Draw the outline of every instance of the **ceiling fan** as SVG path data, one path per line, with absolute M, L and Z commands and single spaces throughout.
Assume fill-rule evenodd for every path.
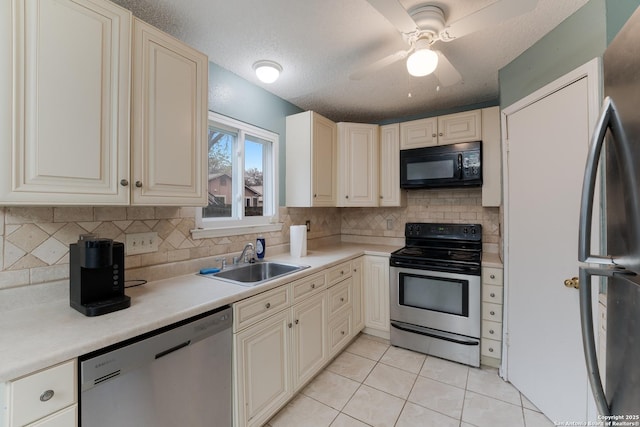
M 442 52 L 432 49 L 433 44 L 438 41 L 449 42 L 482 29 L 496 25 L 508 19 L 525 13 L 535 8 L 538 0 L 499 0 L 452 23 L 448 23 L 441 8 L 428 3 L 420 4 L 406 11 L 398 0 L 367 0 L 371 5 L 396 27 L 410 47 L 406 50 L 401 50 L 372 63 L 351 74 L 350 79 L 358 80 L 398 61 L 407 58 L 407 70 L 412 75 L 418 77 L 434 73 L 442 86 L 449 86 L 455 84 L 462 80 L 461 75 L 449 61 Z

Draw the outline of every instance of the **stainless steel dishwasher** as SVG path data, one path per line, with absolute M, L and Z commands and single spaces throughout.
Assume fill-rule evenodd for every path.
M 232 426 L 232 310 L 227 306 L 184 321 L 84 356 L 79 358 L 80 406 L 81 427 L 121 427 Z

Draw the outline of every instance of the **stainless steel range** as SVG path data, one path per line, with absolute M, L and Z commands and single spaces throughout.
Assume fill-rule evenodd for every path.
M 406 223 L 405 228 L 405 247 L 392 253 L 390 259 L 390 294 L 391 344 L 473 366 L 480 366 L 481 300 L 481 279 L 482 229 L 480 224 L 458 224 Z

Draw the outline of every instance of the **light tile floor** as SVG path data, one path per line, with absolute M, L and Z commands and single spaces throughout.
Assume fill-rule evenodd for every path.
M 270 420 L 267 426 L 273 427 L 461 427 L 550 427 L 554 425 L 512 385 L 502 380 L 495 369 L 487 368 L 478 369 L 403 349 L 390 346 L 387 341 L 366 335 L 361 335 L 286 406 Z

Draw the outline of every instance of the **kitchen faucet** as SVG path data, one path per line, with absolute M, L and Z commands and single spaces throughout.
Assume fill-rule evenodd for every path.
M 248 259 L 246 253 L 247 249 L 251 249 L 249 250 L 254 254 L 255 254 L 254 247 L 252 243 L 247 243 L 244 247 L 241 253 L 238 257 L 233 257 L 233 265 L 238 264 L 242 259 L 246 264 L 246 262 L 250 262 L 250 259 Z

